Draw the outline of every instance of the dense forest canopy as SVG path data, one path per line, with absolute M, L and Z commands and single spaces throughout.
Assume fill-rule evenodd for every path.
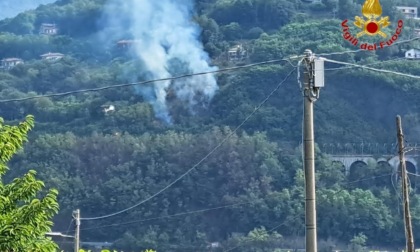
M 239 70 L 169 82 L 161 82 L 48 97 L 49 94 L 104 87 L 208 71 L 302 54 L 306 48 L 332 59 L 420 76 L 420 61 L 403 59 L 406 51 L 420 46 L 416 40 L 375 51 L 362 51 L 354 53 L 330 54 L 355 49 L 342 35 L 341 21 L 361 14 L 362 0 L 324 0 L 319 3 L 297 0 L 246 0 L 146 1 L 60 0 L 0 21 L 0 58 L 21 58 L 25 63 L 0 72 L 0 116 L 13 124 L 30 114 L 35 116 L 36 127 L 29 135 L 29 142 L 10 164 L 9 180 L 35 168 L 47 187 L 59 188 L 60 210 L 54 221 L 54 230 L 66 232 L 74 209 L 80 208 L 82 217 L 102 216 L 130 207 L 153 195 L 186 172 L 228 137 L 224 144 L 172 187 L 140 206 L 111 218 L 94 221 L 82 221 L 82 241 L 112 241 L 114 248 L 137 251 L 151 248 L 160 251 L 205 251 L 212 242 L 220 242 L 222 250 L 241 245 L 239 251 L 272 251 L 276 248 L 302 247 L 304 232 L 304 178 L 300 145 L 302 137 L 302 97 L 295 72 L 280 88 L 239 130 L 233 131 L 273 90 L 299 62 L 268 64 Z M 389 145 L 395 142 L 395 115 L 401 114 L 408 143 L 420 142 L 419 79 L 352 68 L 337 69 L 339 65 L 326 62 L 326 84 L 315 107 L 315 132 L 317 144 L 316 166 L 320 249 L 347 248 L 357 252 L 360 246 L 404 248 L 404 236 L 398 178 L 389 165 L 382 163 L 356 164 L 347 175 L 341 165 L 332 162 L 324 146 L 354 144 Z M 418 0 L 383 0 L 383 15 L 390 15 L 391 27 L 384 31 L 391 34 L 402 15 L 395 6 L 420 7 Z M 410 175 L 412 188 L 411 201 L 414 231 L 420 228 L 420 196 L 416 188 L 417 176 Z M 413 38 L 413 31 L 420 28 L 419 20 L 406 20 L 400 41 Z M 241 44 L 246 52 L 238 63 L 228 59 L 228 49 Z M 58 29 L 57 34 L 40 34 L 42 24 L 51 24 Z M 50 52 L 64 54 L 60 60 L 42 60 L 40 56 Z M 37 99 L 24 99 L 38 95 L 45 96 Z M 1 1 L 9 6 L 17 1 Z M 420 237 L 416 231 L 416 242 L 420 242 Z

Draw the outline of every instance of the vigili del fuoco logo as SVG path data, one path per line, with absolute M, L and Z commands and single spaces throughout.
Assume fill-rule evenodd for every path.
M 343 29 L 343 35 L 344 39 L 348 41 L 355 46 L 360 46 L 360 49 L 367 50 L 372 50 L 383 49 L 384 47 L 392 45 L 398 38 L 402 31 L 403 25 L 403 21 L 399 19 L 395 32 L 392 36 L 388 36 L 382 29 L 387 27 L 391 24 L 388 16 L 382 18 L 382 7 L 379 0 L 366 0 L 362 8 L 363 17 L 356 16 L 355 19 L 354 24 L 360 31 L 355 36 L 351 34 L 349 29 L 348 20 L 344 20 L 341 25 Z M 380 41 L 376 43 L 365 43 L 359 42 L 359 38 L 365 36 L 378 37 Z

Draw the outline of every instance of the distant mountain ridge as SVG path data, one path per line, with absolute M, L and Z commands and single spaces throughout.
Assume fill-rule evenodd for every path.
M 0 20 L 13 17 L 24 11 L 36 8 L 37 7 L 41 4 L 46 4 L 51 3 L 56 1 L 54 0 L 4 0 L 0 1 Z

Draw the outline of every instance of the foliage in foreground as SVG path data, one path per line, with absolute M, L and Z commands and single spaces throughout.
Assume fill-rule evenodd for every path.
M 43 196 L 38 196 L 44 186 L 43 182 L 35 178 L 36 172 L 31 169 L 27 174 L 20 178 L 16 178 L 10 184 L 5 184 L 2 179 L 0 182 L 0 251 L 31 251 L 48 252 L 57 250 L 57 245 L 50 239 L 45 237 L 45 233 L 51 231 L 52 222 L 51 218 L 58 212 L 57 191 L 53 189 Z M 34 120 L 32 116 L 28 116 L 25 121 L 16 126 L 5 125 L 3 119 L 0 118 L 0 173 L 1 179 L 8 169 L 6 164 L 12 157 L 15 153 L 19 151 L 27 140 L 27 135 L 34 125 Z

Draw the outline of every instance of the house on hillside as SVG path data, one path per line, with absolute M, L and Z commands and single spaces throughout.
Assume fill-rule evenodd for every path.
M 115 112 L 115 106 L 113 105 L 103 105 L 102 108 L 103 108 L 103 112 L 106 114 L 110 113 Z
M 398 6 L 396 7 L 406 18 L 411 19 L 417 19 L 418 15 L 418 8 L 416 7 L 412 7 Z
M 49 51 L 49 53 L 41 55 L 39 56 L 44 60 L 52 60 L 50 61 L 58 60 L 64 57 L 64 54 L 58 53 L 50 53 Z
M 236 45 L 228 50 L 228 60 L 231 61 L 241 61 L 247 58 L 247 52 L 242 45 Z
M 221 244 L 218 242 L 212 242 L 208 244 L 207 247 L 208 248 L 212 249 L 221 248 Z
M 406 50 L 405 57 L 405 58 L 410 59 L 420 59 L 420 50 L 418 49 L 411 49 L 407 51 Z
M 415 28 L 413 31 L 413 35 L 416 37 L 420 37 L 420 28 Z
M 18 58 L 6 58 L 2 60 L 1 61 L 1 68 L 7 70 L 8 70 L 19 64 L 23 64 L 25 62 L 22 59 Z
M 56 35 L 58 33 L 58 29 L 56 25 L 54 24 L 45 23 L 41 24 L 39 33 L 41 34 L 48 35 Z

